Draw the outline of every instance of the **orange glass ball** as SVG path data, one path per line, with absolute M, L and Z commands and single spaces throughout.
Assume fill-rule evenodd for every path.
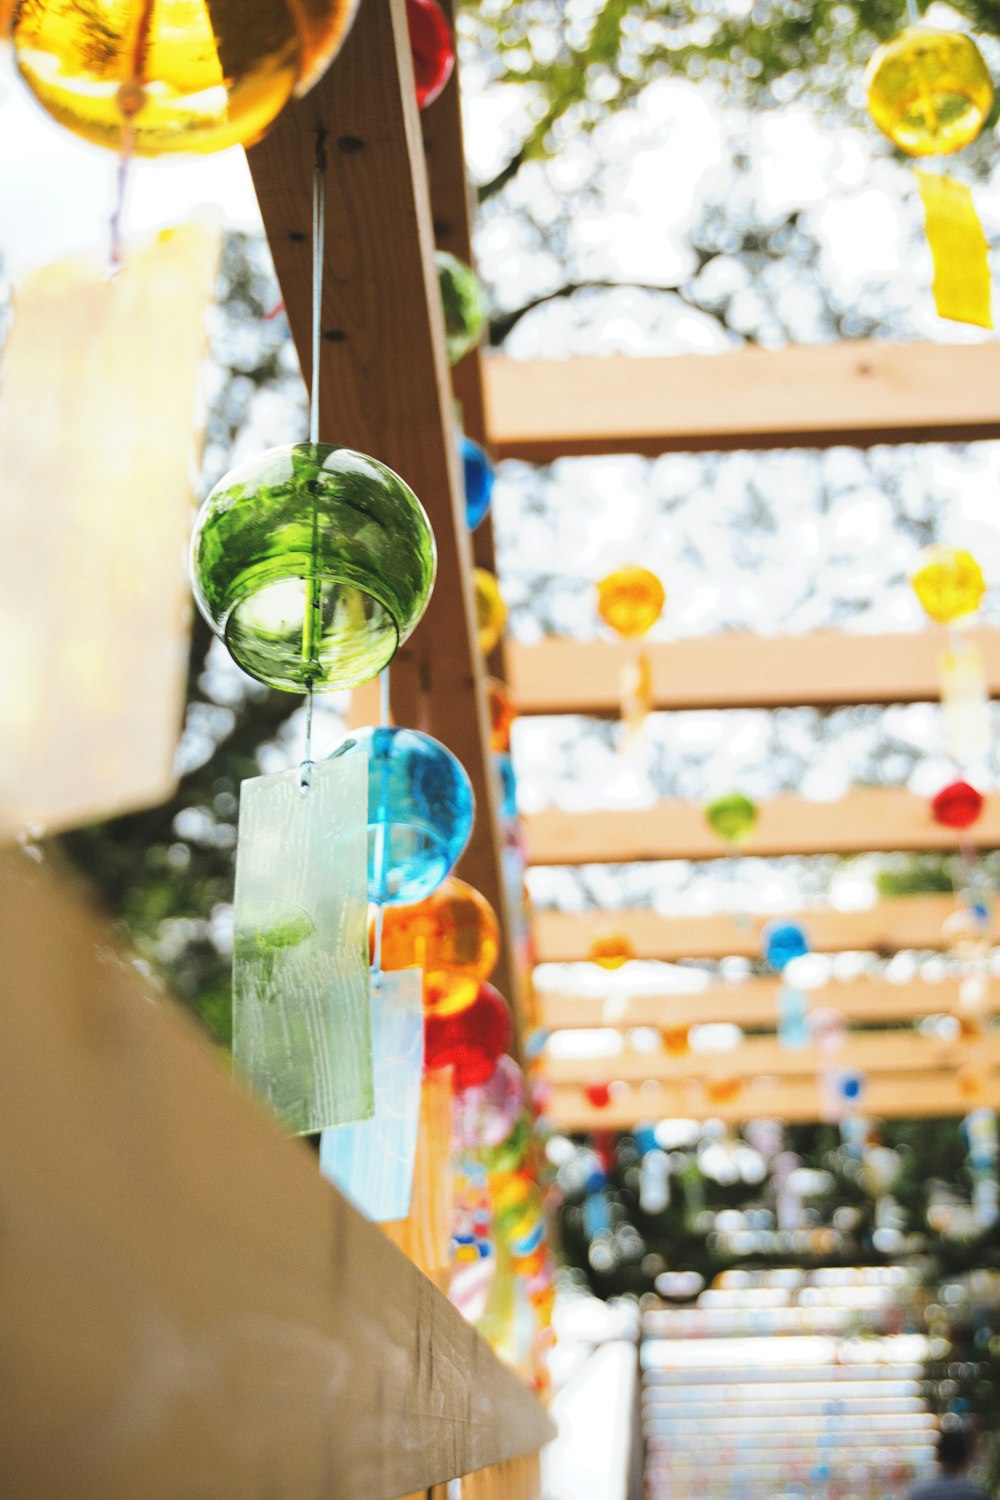
M 626 935 L 619 933 L 603 933 L 595 936 L 591 943 L 588 956 L 591 961 L 608 970 L 616 970 L 635 957 L 634 946 Z
M 475 1000 L 480 984 L 493 971 L 499 954 L 500 938 L 499 925 L 492 907 L 476 889 L 456 877 L 450 875 L 422 903 L 384 908 L 381 959 L 386 971 L 418 966 L 424 974 L 424 997 L 426 1009 L 446 1015 L 463 1009 Z
M 707 1080 L 705 1084 L 705 1093 L 707 1101 L 712 1104 L 719 1105 L 733 1103 L 739 1098 L 742 1091 L 742 1080 L 738 1077 L 723 1077 Z
M 690 1049 L 689 1026 L 674 1026 L 665 1028 L 661 1032 L 664 1049 L 669 1055 L 678 1057 L 687 1055 Z
M 510 749 L 510 732 L 516 713 L 507 687 L 496 678 L 490 677 L 487 681 L 487 689 L 490 720 L 490 750 L 496 753 L 507 753 Z
M 665 602 L 665 590 L 656 575 L 644 568 L 631 566 L 619 569 L 603 578 L 597 585 L 597 608 L 601 619 L 620 636 L 631 639 L 643 636 L 658 621 Z

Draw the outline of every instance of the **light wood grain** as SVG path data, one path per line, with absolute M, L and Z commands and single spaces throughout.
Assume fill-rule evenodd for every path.
M 945 645 L 944 632 L 930 629 L 915 633 L 866 636 L 827 631 L 792 637 L 764 638 L 736 631 L 702 638 L 644 643 L 641 649 L 650 662 L 653 710 L 777 707 L 805 705 L 827 708 L 848 704 L 886 704 L 936 701 L 940 695 L 938 658 Z M 533 646 L 512 640 L 507 647 L 509 682 L 519 714 L 577 714 L 616 717 L 620 710 L 622 672 L 636 654 L 635 644 L 597 639 L 585 641 L 549 638 Z M 1000 630 L 984 629 L 970 635 L 979 647 L 989 694 L 1000 697 Z
M 191 1022 L 118 957 L 82 900 L 18 852 L 0 860 L 0 1024 L 0 1129 L 5 1143 L 0 1174 L 4 1229 L 0 1242 L 0 1464 L 5 1492 L 24 1500 L 71 1494 L 79 1500 L 175 1500 L 178 1495 L 315 1500 L 335 1494 L 381 1500 L 541 1447 L 551 1426 L 535 1400 L 422 1275 L 319 1176 L 313 1152 L 283 1137 L 269 1117 L 224 1076 L 222 1064 Z
M 650 807 L 566 812 L 552 807 L 525 819 L 529 863 L 565 865 L 678 859 L 711 860 L 733 855 L 770 857 L 832 853 L 846 855 L 872 851 L 953 852 L 957 850 L 956 831 L 941 827 L 932 817 L 929 800 L 899 788 L 857 787 L 835 802 L 816 802 L 788 794 L 761 803 L 759 819 L 754 832 L 735 851 L 708 827 L 702 805 L 667 799 Z M 1000 848 L 1000 797 L 987 797 L 981 818 L 969 832 L 969 842 L 978 849 Z
M 539 1500 L 541 1493 L 541 1479 L 539 1458 L 536 1454 L 510 1460 L 502 1464 L 470 1474 L 462 1482 L 462 1500 Z
M 749 348 L 715 354 L 641 358 L 623 356 L 524 361 L 495 356 L 484 362 L 488 429 L 497 454 L 544 463 L 564 455 L 771 448 L 989 439 L 1000 435 L 1000 348 L 996 345 L 899 344 L 856 340 L 767 351 Z
M 824 1117 L 818 1079 L 799 1076 L 759 1078 L 744 1087 L 735 1099 L 709 1098 L 702 1080 L 687 1080 L 644 1087 L 623 1084 L 605 1108 L 594 1107 L 581 1087 L 569 1086 L 553 1088 L 546 1104 L 546 1115 L 554 1129 L 570 1131 L 630 1130 L 640 1123 L 674 1118 L 719 1119 L 736 1125 L 760 1118 L 793 1123 L 817 1122 Z M 1000 1076 L 994 1068 L 986 1076 L 986 1097 L 971 1102 L 960 1093 L 955 1072 L 949 1069 L 868 1076 L 862 1112 L 874 1118 L 961 1117 L 980 1101 L 996 1108 L 1000 1101 Z M 720 1080 L 732 1076 L 729 1070 L 719 1069 Z
M 627 909 L 613 912 L 596 910 L 584 913 L 537 911 L 532 918 L 537 962 L 586 960 L 593 938 L 598 931 L 620 933 L 631 941 L 636 957 L 672 961 L 687 958 L 761 957 L 763 927 L 772 918 L 762 915 L 739 917 L 726 913 L 663 916 L 651 909 Z M 942 927 L 957 908 L 956 898 L 946 894 L 924 894 L 886 899 L 864 910 L 846 911 L 824 908 L 782 913 L 783 919 L 804 924 L 814 952 L 871 951 L 889 954 L 904 949 L 939 949 L 945 946 Z M 989 935 L 991 943 L 1000 945 L 1000 916 L 993 916 Z
M 542 991 L 536 993 L 537 1024 L 548 1030 L 612 1026 L 623 1031 L 635 1027 L 669 1028 L 696 1024 L 725 1023 L 760 1029 L 776 1027 L 781 980 L 774 978 L 749 979 L 741 983 L 715 984 L 690 994 L 675 993 L 592 996 Z M 833 981 L 814 994 L 813 1004 L 836 1008 L 849 1022 L 896 1023 L 954 1011 L 960 1001 L 961 981 L 951 978 L 936 982 L 916 980 L 896 984 L 881 978 L 866 977 L 848 981 Z M 990 1014 L 1000 1013 L 1000 984 L 993 982 L 988 985 L 986 1007 Z

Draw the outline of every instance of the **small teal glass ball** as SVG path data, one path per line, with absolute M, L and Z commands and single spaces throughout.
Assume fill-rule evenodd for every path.
M 778 972 L 783 971 L 792 961 L 809 953 L 810 949 L 808 939 L 804 930 L 799 924 L 790 922 L 777 922 L 769 924 L 764 930 L 763 937 L 764 957 L 769 965 Z
M 463 766 L 447 748 L 425 733 L 402 726 L 367 727 L 354 732 L 340 753 L 365 753 L 368 758 L 368 900 L 381 904 L 403 905 L 422 901 L 434 891 L 455 866 L 471 836 L 475 807 L 473 789 Z
M 489 456 L 481 446 L 467 436 L 463 436 L 461 445 L 466 505 L 466 520 L 470 531 L 475 530 L 486 516 L 490 506 L 495 479 L 495 468 Z
M 493 754 L 493 761 L 499 780 L 501 799 L 501 816 L 506 821 L 515 820 L 518 816 L 516 777 L 512 757 L 506 751 Z

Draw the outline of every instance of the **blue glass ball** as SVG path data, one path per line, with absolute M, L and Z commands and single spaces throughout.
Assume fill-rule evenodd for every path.
M 495 478 L 495 469 L 491 459 L 484 449 L 470 438 L 463 436 L 460 447 L 463 468 L 467 524 L 470 530 L 475 530 L 483 520 L 489 510 Z
M 506 821 L 515 820 L 518 815 L 516 780 L 512 758 L 507 752 L 494 753 L 493 759 L 500 781 L 501 807 L 501 816 Z
M 400 905 L 422 901 L 433 892 L 455 866 L 470 838 L 474 816 L 474 794 L 465 770 L 453 754 L 433 738 L 415 729 L 383 726 L 354 731 L 343 752 L 368 754 L 368 895 L 373 903 Z
M 787 922 L 770 923 L 763 931 L 763 950 L 765 959 L 772 968 L 781 973 L 792 960 L 805 956 L 810 951 L 808 939 L 802 927 L 795 923 Z

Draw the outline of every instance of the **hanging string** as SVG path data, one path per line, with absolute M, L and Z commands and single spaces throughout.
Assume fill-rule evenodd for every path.
M 387 727 L 390 722 L 390 690 L 389 667 L 385 666 L 379 678 L 379 722 L 382 727 Z
M 910 24 L 917 24 L 920 20 L 920 16 L 917 5 L 917 0 L 907 0 L 907 13 Z
M 309 429 L 309 443 L 316 444 L 319 440 L 320 380 L 320 353 L 322 318 L 323 269 L 325 256 L 326 172 L 325 131 L 319 130 L 316 137 L 313 177 L 312 208 L 312 300 L 311 313 L 312 347 Z M 312 521 L 311 570 L 306 580 L 301 655 L 306 663 L 318 662 L 318 651 L 323 632 L 322 611 L 322 590 L 316 576 L 319 538 L 318 502 L 314 493 Z M 314 678 L 311 673 L 305 680 L 307 701 L 305 743 L 300 782 L 303 792 L 311 786 L 312 757 L 312 734 L 314 699 Z
M 129 62 L 129 74 L 118 89 L 117 102 L 122 118 L 122 130 L 113 209 L 109 221 L 109 274 L 113 277 L 120 272 L 123 259 L 123 222 L 127 188 L 134 154 L 135 134 L 135 120 L 145 101 L 144 75 L 154 0 L 145 0 L 137 18 Z

